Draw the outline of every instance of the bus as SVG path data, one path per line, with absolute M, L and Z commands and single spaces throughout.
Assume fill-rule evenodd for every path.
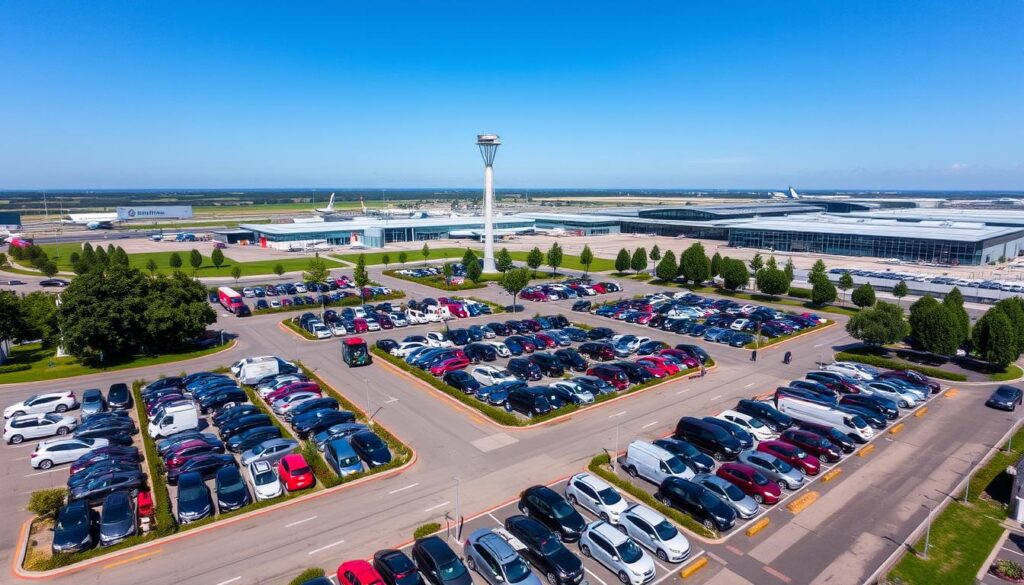
M 372 357 L 368 350 L 367 344 L 362 338 L 356 337 L 342 339 L 342 353 L 343 361 L 350 367 L 356 367 L 372 364 Z
M 220 304 L 227 310 L 232 313 L 236 313 L 240 307 L 244 306 L 243 296 L 232 288 L 228 287 L 218 287 L 218 299 Z

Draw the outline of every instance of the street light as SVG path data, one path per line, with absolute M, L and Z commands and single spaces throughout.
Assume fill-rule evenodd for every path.
M 494 257 L 493 211 L 494 203 L 493 172 L 493 164 L 497 149 L 501 143 L 500 136 L 493 134 L 482 134 L 477 137 L 477 144 L 485 165 L 484 204 L 484 248 L 483 273 L 492 274 L 497 272 Z

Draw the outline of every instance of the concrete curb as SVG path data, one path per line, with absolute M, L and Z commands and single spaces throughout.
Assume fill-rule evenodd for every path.
M 982 565 L 975 577 L 975 582 L 977 585 L 981 585 L 985 577 L 989 574 L 989 570 L 995 561 L 1002 546 L 1007 539 L 1010 533 L 1009 529 L 1004 529 L 1003 533 Z

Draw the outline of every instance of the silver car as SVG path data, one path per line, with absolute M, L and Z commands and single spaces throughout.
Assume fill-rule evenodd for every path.
M 289 439 L 277 438 L 279 439 L 270 439 L 262 442 L 242 453 L 241 458 L 241 463 L 246 466 L 255 461 L 266 461 L 273 466 L 284 456 L 297 450 L 299 446 L 297 441 Z
M 771 481 L 775 481 L 781 488 L 787 488 L 791 490 L 799 489 L 803 485 L 804 479 L 803 474 L 784 461 L 770 454 L 752 450 L 745 450 L 739 454 L 738 461 L 756 469 Z
M 663 561 L 677 563 L 684 561 L 690 555 L 691 547 L 686 538 L 677 530 L 675 526 L 660 514 L 640 504 L 635 504 L 625 509 L 620 515 L 619 527 L 629 536 L 646 548 L 654 552 L 657 557 Z
M 758 503 L 750 496 L 744 493 L 734 484 L 715 475 L 703 473 L 696 476 L 691 480 L 706 488 L 730 507 L 734 509 L 739 517 L 749 519 L 756 515 L 760 509 Z
M 655 566 L 652 560 L 634 541 L 607 522 L 598 521 L 586 526 L 578 542 L 582 555 L 593 558 L 615 574 L 624 585 L 642 585 L 655 579 Z
M 470 534 L 464 546 L 464 554 L 467 566 L 472 571 L 477 571 L 489 585 L 542 585 L 541 581 L 508 542 L 490 530 L 485 528 L 477 530 Z

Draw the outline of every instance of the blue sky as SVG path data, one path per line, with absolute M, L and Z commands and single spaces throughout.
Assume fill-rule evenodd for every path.
M 63 2 L 8 0 L 0 8 L 0 188 L 265 187 L 469 187 L 482 183 L 481 163 L 473 143 L 477 132 L 499 132 L 504 142 L 496 160 L 496 184 L 501 187 L 822 188 L 1022 189 L 1024 179 L 1024 2 L 1000 1 L 696 2 L 309 2 Z

